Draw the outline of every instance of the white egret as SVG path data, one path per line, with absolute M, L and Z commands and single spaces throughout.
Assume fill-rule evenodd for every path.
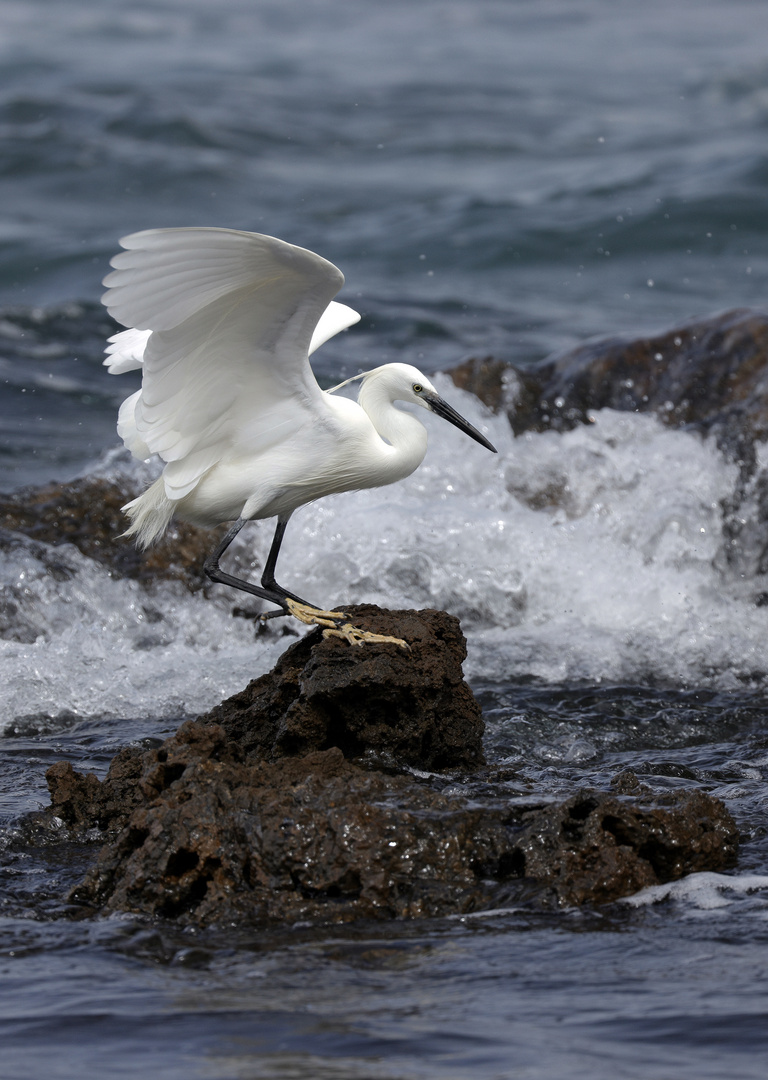
M 428 432 L 414 416 L 393 406 L 395 401 L 411 402 L 438 414 L 494 453 L 491 443 L 447 404 L 419 369 L 402 363 L 387 364 L 361 375 L 358 403 L 320 390 L 307 358 L 320 344 L 361 317 L 333 299 L 345 278 L 332 263 L 309 251 L 265 235 L 219 228 L 178 228 L 141 231 L 120 240 L 124 251 L 112 258 L 103 301 L 113 318 L 129 328 L 111 338 L 105 363 L 113 374 L 142 368 L 142 387 L 119 408 L 118 432 L 128 449 L 141 461 L 156 453 L 166 464 L 160 478 L 123 509 L 132 522 L 126 532 L 143 549 L 161 536 L 174 516 L 204 527 L 235 522 L 203 566 L 208 577 L 278 605 L 272 615 L 290 614 L 358 642 L 370 637 L 344 623 L 344 613 L 321 611 L 276 583 L 276 562 L 288 520 L 296 508 L 329 494 L 389 484 L 413 473 L 425 456 Z M 277 526 L 259 586 L 221 571 L 218 561 L 247 520 L 277 517 Z

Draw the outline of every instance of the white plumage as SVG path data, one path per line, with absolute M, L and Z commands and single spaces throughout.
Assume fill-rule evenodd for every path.
M 227 520 L 237 523 L 205 566 L 209 576 L 270 600 L 287 612 L 292 596 L 274 582 L 274 566 L 287 519 L 297 507 L 328 494 L 390 483 L 409 475 L 424 459 L 427 431 L 415 417 L 394 407 L 396 399 L 413 402 L 440 414 L 493 451 L 491 444 L 447 405 L 424 375 L 411 365 L 389 364 L 362 375 L 358 404 L 319 389 L 307 358 L 321 343 L 359 320 L 359 314 L 332 300 L 345 280 L 337 267 L 314 253 L 265 235 L 214 228 L 144 230 L 120 240 L 125 250 L 112 259 L 104 302 L 112 316 L 129 328 L 111 338 L 105 362 L 112 374 L 142 368 L 142 387 L 121 405 L 117 431 L 130 451 L 142 460 L 156 453 L 166 464 L 160 479 L 124 509 L 132 521 L 127 534 L 144 547 L 162 535 L 174 515 L 207 527 Z M 219 572 L 218 559 L 245 520 L 278 517 L 278 527 L 261 588 Z

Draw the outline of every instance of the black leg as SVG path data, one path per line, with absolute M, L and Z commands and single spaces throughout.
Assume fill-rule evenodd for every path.
M 212 554 L 205 560 L 204 571 L 212 581 L 224 584 L 259 597 L 277 605 L 283 610 L 279 613 L 269 613 L 270 618 L 282 614 L 289 614 L 285 600 L 290 599 L 307 606 L 305 601 L 278 585 L 274 574 L 278 555 L 288 521 L 287 517 L 278 519 L 276 530 L 259 587 L 245 580 L 223 572 L 219 566 L 219 560 L 245 524 L 247 519 L 238 519 Z
M 275 577 L 275 571 L 277 560 L 289 518 L 278 517 L 274 535 L 261 578 L 261 584 L 265 589 L 277 591 L 295 599 L 292 595 L 281 588 L 277 583 Z

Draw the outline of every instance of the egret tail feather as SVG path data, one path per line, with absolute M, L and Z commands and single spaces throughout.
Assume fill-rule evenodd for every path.
M 167 496 L 162 476 L 150 486 L 142 495 L 123 506 L 122 510 L 129 518 L 131 522 L 129 527 L 121 536 L 134 539 L 137 547 L 143 550 L 159 540 L 168 528 L 174 513 L 175 505 Z

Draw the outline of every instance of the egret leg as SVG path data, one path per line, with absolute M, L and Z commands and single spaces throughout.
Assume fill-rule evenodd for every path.
M 247 519 L 239 518 L 204 563 L 204 571 L 212 581 L 224 584 L 259 597 L 277 605 L 282 610 L 263 614 L 262 619 L 277 617 L 281 615 L 291 615 L 306 624 L 323 626 L 323 637 L 339 636 L 352 645 L 361 645 L 367 642 L 389 642 L 410 649 L 405 641 L 391 636 L 374 634 L 354 627 L 343 612 L 325 611 L 317 608 L 280 586 L 275 579 L 275 570 L 278 556 L 289 518 L 279 517 L 273 539 L 261 579 L 261 587 L 222 571 L 219 565 L 219 560 L 245 524 Z
M 209 555 L 204 564 L 204 571 L 211 580 L 251 594 L 275 604 L 282 609 L 278 614 L 286 615 L 290 613 L 286 601 L 290 599 L 309 608 L 305 601 L 279 586 L 274 577 L 274 571 L 287 520 L 278 519 L 278 524 L 262 578 L 261 587 L 222 571 L 219 565 L 220 559 L 245 524 L 247 519 L 240 518 L 231 527 L 215 550 Z
M 284 596 L 283 612 L 272 612 L 264 614 L 263 619 L 277 617 L 281 614 L 290 614 L 306 624 L 315 624 L 332 627 L 341 619 L 346 618 L 345 613 L 325 611 L 307 603 L 278 584 L 275 578 L 275 570 L 278 556 L 290 515 L 285 517 L 278 517 L 276 529 L 261 579 L 262 588 Z
M 288 521 L 288 517 L 279 519 L 262 578 L 262 585 L 266 588 L 273 588 L 286 593 L 286 606 L 290 614 L 305 624 L 322 626 L 325 639 L 332 636 L 340 637 L 352 645 L 361 645 L 367 642 L 387 642 L 397 644 L 407 649 L 410 647 L 401 639 L 386 635 L 378 635 L 354 627 L 343 612 L 338 612 L 321 610 L 305 603 L 284 590 L 276 582 L 274 575 L 277 558 Z
M 311 611 L 318 611 L 318 609 L 282 587 L 277 582 L 275 578 L 275 571 L 277 560 L 290 515 L 285 517 L 278 517 L 276 529 L 261 579 L 263 589 L 277 594 L 283 597 L 285 601 L 289 600 Z M 282 606 L 288 611 L 284 602 Z
M 239 518 L 226 534 L 218 546 L 204 562 L 204 571 L 212 581 L 224 584 L 259 597 L 277 605 L 282 610 L 268 613 L 261 618 L 267 618 L 292 615 L 307 623 L 318 622 L 317 615 L 327 620 L 320 625 L 335 626 L 338 621 L 346 617 L 344 613 L 322 611 L 279 585 L 275 578 L 275 568 L 288 520 L 288 517 L 279 519 L 261 579 L 261 587 L 222 571 L 219 565 L 219 560 L 245 524 L 248 519 Z

